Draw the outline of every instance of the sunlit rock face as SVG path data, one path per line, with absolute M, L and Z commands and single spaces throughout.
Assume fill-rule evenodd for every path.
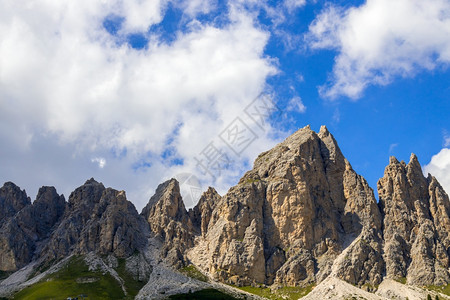
M 194 209 L 209 217 L 202 223 L 201 236 L 196 239 L 195 247 L 189 251 L 189 258 L 204 270 L 220 280 L 239 285 L 246 285 L 254 283 L 279 284 L 294 286 L 303 285 L 322 280 L 331 273 L 334 260 L 351 241 L 358 237 L 365 241 L 352 246 L 349 252 L 350 259 L 334 267 L 337 275 L 354 284 L 377 283 L 381 281 L 384 266 L 381 254 L 382 246 L 381 226 L 382 219 L 372 190 L 361 176 L 357 175 L 342 154 L 335 140 L 324 126 L 318 134 L 306 126 L 272 149 L 259 155 L 255 161 L 253 169 L 245 174 L 237 186 L 232 187 L 222 198 L 210 192 L 203 195 L 204 199 Z M 205 203 L 217 203 L 208 205 L 205 210 Z
M 384 256 L 386 263 L 386 276 L 394 278 L 406 278 L 408 283 L 418 285 L 436 285 L 448 283 L 450 279 L 448 271 L 449 265 L 449 257 L 448 250 L 450 246 L 449 236 L 450 230 L 450 205 L 448 196 L 434 177 L 430 175 L 426 179 L 423 175 L 421 167 L 416 156 L 412 153 L 409 164 L 391 157 L 389 165 L 385 169 L 384 177 L 378 181 L 378 189 L 381 210 L 384 216 Z
M 146 260 L 144 253 L 151 248 L 155 263 L 178 268 L 192 264 L 216 280 L 239 286 L 261 284 L 280 286 L 303 286 L 320 283 L 331 275 L 357 286 L 377 286 L 384 278 L 407 279 L 408 283 L 421 286 L 446 284 L 450 282 L 449 265 L 450 202 L 447 194 L 433 176 L 424 177 L 417 157 L 413 154 L 408 165 L 392 157 L 378 185 L 379 204 L 365 179 L 354 171 L 350 163 L 345 159 L 332 135 L 323 125 L 317 134 L 308 127 L 300 129 L 281 143 L 257 157 L 252 168 L 222 197 L 212 186 L 204 192 L 196 206 L 188 211 L 185 207 L 177 180 L 171 179 L 159 185 L 140 215 L 126 197 L 125 192 L 107 188 L 103 184 L 91 179 L 71 193 L 67 202 L 53 187 L 42 187 L 33 203 L 21 189 L 8 181 L 0 190 L 0 271 L 14 271 L 36 260 L 40 266 L 49 266 L 72 254 L 93 254 L 108 257 Z M 144 271 L 146 264 L 137 268 L 139 274 L 150 274 L 152 270 Z

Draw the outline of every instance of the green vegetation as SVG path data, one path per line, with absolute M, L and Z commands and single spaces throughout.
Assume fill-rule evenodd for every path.
M 436 286 L 434 285 L 430 286 L 425 287 L 429 290 L 435 291 L 446 295 L 450 296 L 450 284 L 446 284 L 448 285 Z
M 249 184 L 261 181 L 260 179 L 250 178 L 246 180 L 245 183 L 248 184 Z
M 35 269 L 33 271 L 29 276 L 28 279 L 30 279 L 48 270 L 52 266 L 56 264 L 57 263 L 56 259 L 51 259 L 53 260 L 48 261 L 45 263 L 40 265 Z
M 205 282 L 208 282 L 208 277 L 203 274 L 193 265 L 189 265 L 180 269 L 180 272 L 185 275 L 192 278 Z
M 280 300 L 289 299 L 296 300 L 301 297 L 305 296 L 312 291 L 314 285 L 309 285 L 303 288 L 299 287 L 284 287 L 276 290 L 272 292 L 270 288 L 264 287 L 253 287 L 249 286 L 243 287 L 237 287 L 240 289 L 247 292 L 266 298 L 274 300 Z
M 214 289 L 206 289 L 192 293 L 181 294 L 170 296 L 169 299 L 184 300 L 207 300 L 211 299 L 222 300 L 236 300 L 237 298 L 231 296 Z
M 119 283 L 110 275 L 97 272 L 89 271 L 82 257 L 73 257 L 62 269 L 55 273 L 49 275 L 39 282 L 21 291 L 14 295 L 14 299 L 31 299 L 35 300 L 44 299 L 64 299 L 68 297 L 75 297 L 81 294 L 87 295 L 87 299 L 127 299 L 124 294 Z
M 403 284 L 406 284 L 407 279 L 405 278 L 407 277 L 398 277 L 400 278 L 395 278 L 394 280 Z
M 129 273 L 126 269 L 126 260 L 122 258 L 118 259 L 118 266 L 116 270 L 118 274 L 124 281 L 125 288 L 129 296 L 133 298 L 137 295 L 139 291 L 146 283 L 147 282 L 137 280 L 133 278 L 132 274 Z

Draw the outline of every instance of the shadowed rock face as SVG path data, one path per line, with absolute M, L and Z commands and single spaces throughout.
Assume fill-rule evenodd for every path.
M 426 179 L 422 173 L 421 167 L 416 156 L 412 154 L 409 163 L 399 162 L 392 156 L 389 164 L 385 170 L 384 177 L 378 181 L 378 190 L 380 198 L 380 206 L 384 216 L 384 227 L 383 231 L 385 242 L 384 248 L 386 265 L 386 276 L 396 278 L 406 277 L 408 283 L 420 285 L 442 284 L 450 282 L 448 270 L 449 266 L 449 255 L 448 250 L 450 246 L 449 234 L 450 230 L 450 205 L 448 196 L 434 177 L 430 175 Z
M 103 187 L 103 183 L 98 183 L 94 179 L 90 179 L 82 186 L 78 188 L 70 195 L 66 211 L 61 222 L 52 235 L 42 254 L 46 261 L 63 258 L 71 253 L 84 254 L 92 251 L 102 255 L 113 254 L 118 257 L 128 257 L 136 251 L 143 249 L 147 241 L 148 227 L 144 219 L 139 216 L 133 204 L 126 199 L 125 192 Z
M 209 191 L 205 193 L 191 214 L 195 226 L 201 226 L 201 235 L 196 239 L 195 246 L 188 251 L 190 260 L 219 280 L 239 285 L 255 283 L 278 284 L 295 286 L 321 281 L 330 274 L 360 286 L 366 283 L 379 284 L 384 276 L 393 277 L 407 277 L 409 283 L 420 285 L 449 283 L 450 279 L 448 273 L 449 261 L 450 203 L 447 195 L 433 176 L 424 177 L 416 156 L 412 154 L 410 164 L 400 163 L 393 157 L 386 168 L 385 175 L 378 183 L 379 207 L 372 191 L 363 177 L 357 174 L 342 154 L 335 140 L 324 126 L 317 134 L 306 126 L 272 149 L 259 155 L 252 170 L 246 173 L 237 186 L 233 187 L 222 198 Z
M 184 255 L 185 250 L 193 246 L 193 226 L 182 200 L 180 192 L 179 184 L 174 178 L 159 185 L 154 196 L 152 196 L 148 203 L 144 208 L 141 213 L 150 226 L 151 231 L 155 236 L 163 241 L 163 247 L 162 252 L 164 257 L 173 265 L 179 267 L 186 263 L 186 259 Z
M 145 247 L 149 233 L 148 225 L 143 218 L 139 216 L 133 204 L 126 200 L 125 192 L 107 188 L 93 179 L 89 179 L 83 186 L 78 188 L 71 194 L 67 203 L 62 195 L 58 195 L 54 187 L 41 187 L 35 200 L 31 205 L 25 193 L 11 183 L 6 183 L 1 192 L 2 207 L 7 207 L 1 215 L 3 221 L 0 231 L 0 271 L 14 271 L 35 259 L 40 259 L 43 264 L 50 264 L 71 254 L 84 254 L 92 251 L 102 255 L 113 254 L 118 257 L 128 257 L 136 251 L 141 250 Z
M 211 217 L 212 212 L 219 201 L 221 197 L 213 187 L 209 187 L 207 191 L 200 197 L 199 201 L 195 207 L 189 210 L 189 216 L 194 226 L 199 229 L 202 236 L 206 235 Z
M 32 205 L 24 192 L 16 193 L 20 198 L 19 201 L 13 201 L 16 203 L 29 203 L 24 206 L 11 218 L 6 221 L 0 228 L 0 270 L 7 271 L 13 271 L 29 263 L 33 258 L 38 243 L 48 237 L 51 231 L 60 220 L 64 212 L 66 203 L 63 196 L 58 195 L 54 187 L 41 187 L 35 200 Z M 14 191 L 21 190 L 14 186 Z
M 308 284 L 324 278 L 330 273 L 334 258 L 347 246 L 350 241 L 360 235 L 370 239 L 370 243 L 354 246 L 349 252 L 353 259 L 335 268 L 339 276 L 355 284 L 362 284 L 366 282 L 377 283 L 381 281 L 384 266 L 381 254 L 381 227 L 382 219 L 372 190 L 361 176 L 357 175 L 343 156 L 335 140 L 324 126 L 317 134 L 307 127 L 300 130 L 272 149 L 258 156 L 251 171 L 246 173 L 237 186 L 233 187 L 221 198 L 210 192 L 205 193 L 193 213 L 197 225 L 202 216 L 207 216 L 201 226 L 201 234 L 189 256 L 192 261 L 218 279 L 240 285 L 256 283 L 295 285 Z M 360 259 L 368 260 L 372 263 L 360 264 Z
M 237 185 L 221 196 L 211 187 L 204 193 L 195 207 L 188 212 L 183 203 L 178 182 L 172 179 L 160 184 L 146 206 L 139 215 L 131 202 L 127 201 L 125 192 L 107 188 L 92 178 L 70 195 L 68 202 L 51 187 L 42 187 L 32 205 L 26 193 L 12 183 L 6 183 L 0 190 L 0 270 L 13 271 L 36 259 L 48 265 L 68 255 L 92 252 L 124 258 L 144 249 L 150 235 L 161 242 L 161 258 L 176 267 L 192 263 L 218 280 L 237 285 L 259 284 L 297 286 L 321 282 L 330 274 L 358 286 L 366 284 L 377 285 L 386 277 L 398 278 L 406 277 L 409 283 L 417 285 L 445 284 L 450 282 L 450 236 L 450 198 L 433 176 L 424 177 L 416 156 L 412 155 L 408 164 L 392 158 L 378 184 L 379 204 L 364 178 L 356 173 L 342 154 L 335 140 L 324 126 L 316 133 L 306 126 L 270 150 L 259 155 L 252 169 L 243 176 Z M 152 239 L 152 247 L 158 247 L 159 243 Z
M 19 211 L 26 206 L 31 204 L 31 199 L 28 197 L 24 189 L 23 191 L 17 186 L 11 182 L 6 182 L 0 189 L 0 226 L 7 220 L 15 215 Z

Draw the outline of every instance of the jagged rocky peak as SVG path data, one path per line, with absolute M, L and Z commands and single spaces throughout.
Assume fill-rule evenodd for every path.
M 187 263 L 187 261 L 184 255 L 185 250 L 193 246 L 194 230 L 191 220 L 183 202 L 180 192 L 179 184 L 176 179 L 170 179 L 158 186 L 155 193 L 150 199 L 148 203 L 140 213 L 147 221 L 153 234 L 163 242 L 162 256 L 166 258 L 175 266 L 179 267 Z
M 155 215 L 156 210 L 162 216 L 175 219 L 179 218 L 183 218 L 187 213 L 186 209 L 182 200 L 178 181 L 172 178 L 163 183 L 158 186 L 154 196 L 152 196 L 148 203 L 144 208 L 141 213 L 146 219 L 156 216 Z
M 39 189 L 36 199 L 32 204 L 33 208 L 33 217 L 36 221 L 36 232 L 41 235 L 48 235 L 53 226 L 59 222 L 65 211 L 66 205 L 65 199 L 63 195 L 59 195 L 54 187 L 44 186 Z
M 217 280 L 236 285 L 304 286 L 312 284 L 328 284 L 327 277 L 336 277 L 358 286 L 377 286 L 385 278 L 406 278 L 408 283 L 419 286 L 450 284 L 450 202 L 448 196 L 434 176 L 424 177 L 417 155 L 412 154 L 408 163 L 391 157 L 382 178 L 378 182 L 379 204 L 366 180 L 354 170 L 342 153 L 335 139 L 324 125 L 316 133 L 308 126 L 297 131 L 273 148 L 257 157 L 251 170 L 240 179 L 239 183 L 221 197 L 213 187 L 204 192 L 196 206 L 187 212 L 183 202 L 178 181 L 173 178 L 159 185 L 142 212 L 138 214 L 133 204 L 126 199 L 125 192 L 106 187 L 92 178 L 71 193 L 68 202 L 51 187 L 42 187 L 32 205 L 25 193 L 12 183 L 6 183 L 0 190 L 0 271 L 14 271 L 34 260 L 48 266 L 69 255 L 92 253 L 126 258 L 143 249 L 150 237 L 152 247 L 159 247 L 161 258 L 173 266 L 179 267 L 192 263 Z
M 26 194 L 25 190 L 21 190 L 18 186 L 11 182 L 6 182 L 0 189 L 0 226 L 3 222 L 3 221 L 15 215 L 19 211 L 26 206 L 31 204 L 31 200 Z
M 87 180 L 84 184 L 73 191 L 69 197 L 69 206 L 74 209 L 80 208 L 82 206 L 86 205 L 90 207 L 98 203 L 105 188 L 103 184 L 98 182 L 94 178 L 90 178 L 92 179 Z
M 290 136 L 283 142 L 277 145 L 271 150 L 261 153 L 255 161 L 253 169 L 242 178 L 240 182 L 243 183 L 250 177 L 257 179 L 261 179 L 268 178 L 272 179 L 279 178 L 286 178 L 296 174 L 286 173 L 286 171 L 294 171 L 292 167 L 309 164 L 314 161 L 312 168 L 319 165 L 325 168 L 327 172 L 343 173 L 345 169 L 345 163 L 344 158 L 334 138 L 325 126 L 322 126 L 318 134 L 312 130 L 309 125 L 300 129 Z
M 241 285 L 256 283 L 298 285 L 308 284 L 324 278 L 331 272 L 332 260 L 348 245 L 347 240 L 363 233 L 367 236 L 377 236 L 377 241 L 365 248 L 354 248 L 353 253 L 357 258 L 364 251 L 369 252 L 373 261 L 379 258 L 381 250 L 380 242 L 381 216 L 372 190 L 361 176 L 357 175 L 343 156 L 334 138 L 324 125 L 317 134 L 308 126 L 297 131 L 280 144 L 258 156 L 254 163 L 254 167 L 243 176 L 237 186 L 231 188 L 219 201 L 212 211 L 206 234 L 202 231 L 204 240 L 196 246 L 198 251 L 191 251 L 191 257 L 205 270 L 214 274 L 218 279 Z M 344 272 L 341 275 L 356 284 L 379 281 L 383 265 L 360 265 L 356 259 L 351 273 L 362 274 L 352 277 Z M 196 260 L 195 255 L 203 258 Z
M 198 202 L 196 206 L 191 210 L 189 210 L 189 215 L 195 228 L 199 229 L 198 230 L 203 236 L 206 235 L 212 212 L 220 200 L 221 197 L 214 188 L 210 187 L 203 193 Z
M 64 212 L 66 203 L 63 195 L 58 195 L 54 187 L 41 187 L 35 201 L 31 204 L 26 205 L 2 225 L 0 231 L 0 255 L 2 259 L 0 262 L 0 270 L 7 271 L 13 271 L 24 266 L 31 261 L 38 243 L 48 237 L 51 231 L 60 220 Z M 19 187 L 9 184 L 16 191 L 20 191 Z M 24 199 L 26 195 L 22 191 L 19 195 Z
M 109 188 L 91 178 L 70 194 L 68 205 L 61 222 L 55 230 L 41 255 L 47 262 L 60 259 L 72 253 L 83 254 L 90 252 L 95 252 L 102 255 L 113 254 L 118 257 L 128 257 L 136 251 L 142 250 L 146 243 L 148 233 L 148 225 L 143 218 L 139 216 L 133 204 L 126 199 L 125 192 Z
M 81 234 L 79 248 L 80 252 L 85 252 L 94 251 L 100 254 L 105 255 L 112 253 L 116 256 L 125 258 L 130 256 L 137 250 L 142 250 L 146 243 L 146 237 L 148 233 L 148 226 L 145 222 L 139 215 L 133 204 L 127 200 L 125 192 L 116 190 L 111 188 L 106 188 L 103 192 L 99 202 L 93 209 L 91 218 Z
M 408 164 L 403 163 L 392 157 L 389 164 L 385 170 L 384 176 L 378 182 L 378 190 L 380 201 L 380 207 L 384 216 L 384 226 L 383 230 L 385 243 L 384 248 L 384 258 L 386 262 L 386 276 L 396 278 L 407 278 L 408 283 L 426 285 L 448 283 L 450 279 L 448 270 L 450 257 L 448 251 L 450 247 L 450 241 L 448 237 L 450 220 L 450 205 L 448 196 L 433 176 L 423 177 L 421 166 L 416 155 L 412 154 Z

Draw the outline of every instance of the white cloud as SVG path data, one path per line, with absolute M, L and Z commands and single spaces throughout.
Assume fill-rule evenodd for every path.
M 18 180 L 18 185 L 36 190 L 39 184 L 49 184 L 62 187 L 65 194 L 83 182 L 80 178 L 97 177 L 108 185 L 125 190 L 138 207 L 142 207 L 158 183 L 181 172 L 191 172 L 196 167 L 192 160 L 234 117 L 242 115 L 244 106 L 264 90 L 266 78 L 277 71 L 274 64 L 263 52 L 270 34 L 255 26 L 253 16 L 237 5 L 231 5 L 228 17 L 230 21 L 224 28 L 198 23 L 187 32 L 177 34 L 176 40 L 168 44 L 161 41 L 157 34 L 145 33 L 149 40 L 148 47 L 139 51 L 117 41 L 117 37 L 111 35 L 101 26 L 105 17 L 114 14 L 125 17 L 120 35 L 130 32 L 143 31 L 162 20 L 167 3 L 163 1 L 59 1 L 47 1 L 22 5 L 16 1 L 0 0 L 0 112 L 0 136 L 3 144 L 0 155 L 0 180 Z M 246 163 L 275 142 L 270 136 L 274 132 L 268 125 L 262 130 L 253 125 L 259 137 L 236 161 L 232 170 L 223 173 L 218 179 L 219 189 L 224 189 L 241 173 Z M 173 165 L 163 157 L 169 147 L 172 151 L 172 156 L 183 161 L 183 165 Z M 201 9 L 189 8 L 193 14 L 208 9 L 200 5 Z M 99 158 L 95 170 L 90 160 Z M 212 182 L 205 175 L 202 180 Z
M 283 4 L 288 10 L 290 12 L 294 11 L 294 10 L 304 6 L 306 4 L 306 0 L 284 0 Z
M 125 20 L 123 28 L 125 32 L 137 32 L 135 31 L 143 32 L 147 31 L 150 26 L 158 23 L 162 21 L 164 7 L 168 1 L 160 0 L 147 1 L 143 0 L 131 0 L 122 2 L 122 1 L 114 3 L 116 1 L 111 1 L 115 4 L 109 4 L 114 7 L 119 9 L 112 11 L 116 13 L 124 16 Z
M 328 6 L 311 24 L 306 38 L 310 46 L 315 49 L 334 49 L 338 51 L 333 71 L 328 84 L 322 86 L 320 91 L 323 96 L 333 98 L 342 95 L 355 99 L 359 97 L 365 88 L 370 85 L 385 85 L 389 83 L 396 77 L 411 77 L 424 70 L 432 70 L 440 66 L 450 63 L 450 2 L 446 0 L 431 0 L 427 1 L 413 0 L 369 0 L 359 7 L 353 7 L 346 10 L 332 5 Z
M 429 164 L 425 165 L 423 168 L 425 174 L 429 173 L 436 177 L 445 190 L 449 195 L 450 191 L 450 148 L 443 148 L 439 153 L 433 156 Z
M 303 103 L 301 98 L 298 96 L 292 97 L 288 104 L 288 108 L 287 106 L 288 111 L 294 111 L 300 113 L 305 113 L 306 111 L 306 107 Z
M 217 1 L 205 0 L 192 0 L 188 1 L 174 1 L 175 3 L 183 9 L 184 13 L 192 17 L 194 17 L 199 14 L 204 14 L 208 13 L 214 9 L 215 9 L 216 5 L 217 5 Z
M 106 164 L 106 160 L 104 158 L 100 157 L 98 157 L 91 159 L 91 162 L 96 163 L 97 163 L 99 168 L 102 169 Z

